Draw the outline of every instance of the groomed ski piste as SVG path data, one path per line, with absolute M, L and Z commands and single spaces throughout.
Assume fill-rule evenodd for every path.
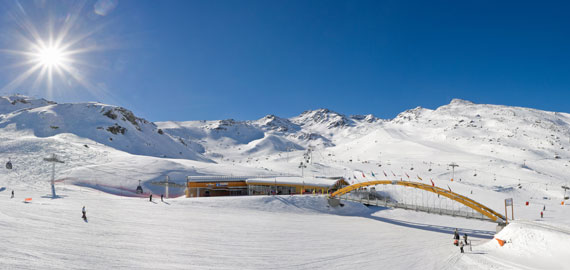
M 354 182 L 385 178 L 384 173 L 427 183 L 431 177 L 438 187 L 452 189 L 504 214 L 504 199 L 513 197 L 515 220 L 497 234 L 496 223 L 397 209 L 379 207 L 344 201 L 344 207 L 330 207 L 324 195 L 294 195 L 184 198 L 182 189 L 172 189 L 173 198 L 159 200 L 164 188 L 149 184 L 169 175 L 172 181 L 183 184 L 187 175 L 261 175 L 299 173 L 298 166 L 311 142 L 303 143 L 300 136 L 265 131 L 259 136 L 253 124 L 243 129 L 239 123 L 225 129 L 199 129 L 200 123 L 156 123 L 156 127 L 140 124 L 141 140 L 131 133 L 102 135 L 97 127 L 115 125 L 106 118 L 91 114 L 96 124 L 81 120 L 72 128 L 54 120 L 71 116 L 60 105 L 83 111 L 80 104 L 39 104 L 33 100 L 35 108 L 14 110 L 3 104 L 0 126 L 0 150 L 2 162 L 11 161 L 13 169 L 2 168 L 0 176 L 0 232 L 3 237 L 0 253 L 0 269 L 11 269 L 356 269 L 360 268 L 415 269 L 570 269 L 570 206 L 562 205 L 564 191 L 559 187 L 567 184 L 570 141 L 550 125 L 547 132 L 540 129 L 547 114 L 561 130 L 568 127 L 568 116 L 522 108 L 470 104 L 456 101 L 435 111 L 414 110 L 389 121 L 355 123 L 351 126 L 329 129 L 329 123 L 299 125 L 299 118 L 293 119 L 288 131 L 308 133 L 327 146 L 315 146 L 312 160 L 305 171 L 305 176 L 342 175 Z M 446 123 L 470 123 L 451 119 L 467 114 L 482 120 L 474 130 L 445 127 Z M 42 159 L 54 154 L 66 163 L 56 165 L 56 198 L 52 198 L 50 189 L 51 165 Z M 451 242 L 456 227 L 461 235 L 467 233 L 472 244 L 462 253 Z M 152 134 L 159 128 L 174 141 L 184 140 L 187 147 L 178 153 L 174 144 Z M 147 196 L 137 197 L 133 190 L 142 179 L 145 191 L 155 194 L 152 203 Z M 447 166 L 451 161 L 459 164 L 452 182 Z M 533 127 L 513 126 L 518 118 L 534 123 Z M 97 111 L 107 112 L 108 105 L 87 104 L 98 107 Z M 154 143 L 167 145 L 166 149 L 143 146 Z M 80 219 L 83 205 L 87 211 L 87 220 Z M 493 132 L 481 131 L 479 126 L 492 126 Z M 510 114 L 512 119 L 495 120 Z M 414 119 L 423 117 L 429 125 Z M 502 247 L 496 239 L 507 241 Z M 407 192 L 412 197 L 420 193 Z M 121 140 L 122 135 L 131 137 Z

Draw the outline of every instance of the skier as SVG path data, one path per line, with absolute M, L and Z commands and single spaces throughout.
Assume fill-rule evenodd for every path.
M 161 194 L 161 202 L 163 202 L 163 194 Z
M 462 253 L 464 253 L 464 248 L 463 250 L 464 245 L 463 242 L 460 242 L 459 245 L 461 254 Z
M 543 207 L 543 211 L 545 211 L 545 204 Z
M 541 218 L 543 218 L 543 212 L 542 211 L 540 212 Z
M 149 199 L 149 201 L 153 202 L 152 201 L 152 194 L 150 194 Z
M 14 198 L 14 190 L 12 190 L 11 194 L 11 198 Z
M 457 230 L 457 227 L 454 232 L 454 245 L 456 245 L 457 247 L 460 238 L 459 234 Z
M 86 214 L 85 206 L 83 206 L 82 211 L 82 217 L 85 221 L 87 219 Z
M 465 245 L 468 245 L 467 239 L 468 237 L 466 233 L 465 233 L 463 237 L 464 239 Z

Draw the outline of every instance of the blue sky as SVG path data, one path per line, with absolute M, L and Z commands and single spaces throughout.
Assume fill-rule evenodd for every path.
M 23 31 L 20 22 L 25 20 L 36 27 L 41 36 L 47 32 L 47 25 L 52 25 L 55 32 L 64 25 L 70 14 L 78 14 L 68 38 L 86 36 L 71 47 L 96 48 L 73 56 L 82 62 L 74 66 L 88 84 L 77 83 L 65 76 L 55 78 L 53 90 L 48 93 L 42 83 L 33 84 L 35 77 L 3 90 L 1 94 L 16 92 L 51 98 L 59 102 L 98 101 L 123 106 L 152 121 L 219 119 L 258 119 L 269 113 L 288 118 L 309 109 L 327 108 L 346 114 L 371 114 L 390 119 L 400 112 L 418 106 L 433 108 L 446 104 L 453 98 L 462 98 L 476 102 L 530 107 L 554 111 L 570 112 L 570 21 L 567 14 L 570 5 L 563 2 L 485 1 L 189 1 L 103 0 L 109 7 L 103 15 L 94 12 L 97 1 L 78 2 L 62 1 L 2 1 L 0 47 L 5 50 L 26 48 L 24 41 L 13 37 Z M 0 89 L 24 71 L 26 67 L 13 67 L 19 56 L 0 52 L 0 83 Z

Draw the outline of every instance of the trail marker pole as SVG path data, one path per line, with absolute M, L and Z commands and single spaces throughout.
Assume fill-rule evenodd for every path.
M 508 224 L 508 216 L 507 207 L 510 206 L 511 206 L 512 212 L 511 220 L 514 220 L 514 208 L 513 199 L 511 198 L 507 198 L 509 199 L 505 199 L 505 223 Z

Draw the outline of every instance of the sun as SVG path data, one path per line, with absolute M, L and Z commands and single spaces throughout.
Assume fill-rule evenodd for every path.
M 53 46 L 48 47 L 40 48 L 34 56 L 36 62 L 42 65 L 42 67 L 49 68 L 61 68 L 65 64 L 67 60 L 65 51 L 61 48 Z
M 11 80 L 0 86 L 0 93 L 8 93 L 22 90 L 17 88 L 23 88 L 26 93 L 39 91 L 44 97 L 52 98 L 55 93 L 62 95 L 70 91 L 85 90 L 95 96 L 106 95 L 104 83 L 95 84 L 89 80 L 89 76 L 104 66 L 99 65 L 101 59 L 94 59 L 94 54 L 100 54 L 108 49 L 98 38 L 108 38 L 107 34 L 99 33 L 108 25 L 102 21 L 95 24 L 91 21 L 85 20 L 85 15 L 93 12 L 84 1 L 72 1 L 62 7 L 68 11 L 64 20 L 59 18 L 57 14 L 48 13 L 45 17 L 29 17 L 27 9 L 35 10 L 37 7 L 31 4 L 32 7 L 23 7 L 19 1 L 14 1 L 14 5 L 8 4 L 6 13 L 13 19 L 13 24 L 9 24 L 6 28 L 13 27 L 12 31 L 0 33 L 8 36 L 9 43 L 0 42 L 0 56 L 4 57 L 9 61 L 1 61 L 5 59 L 0 57 L 0 69 L 9 68 Z

